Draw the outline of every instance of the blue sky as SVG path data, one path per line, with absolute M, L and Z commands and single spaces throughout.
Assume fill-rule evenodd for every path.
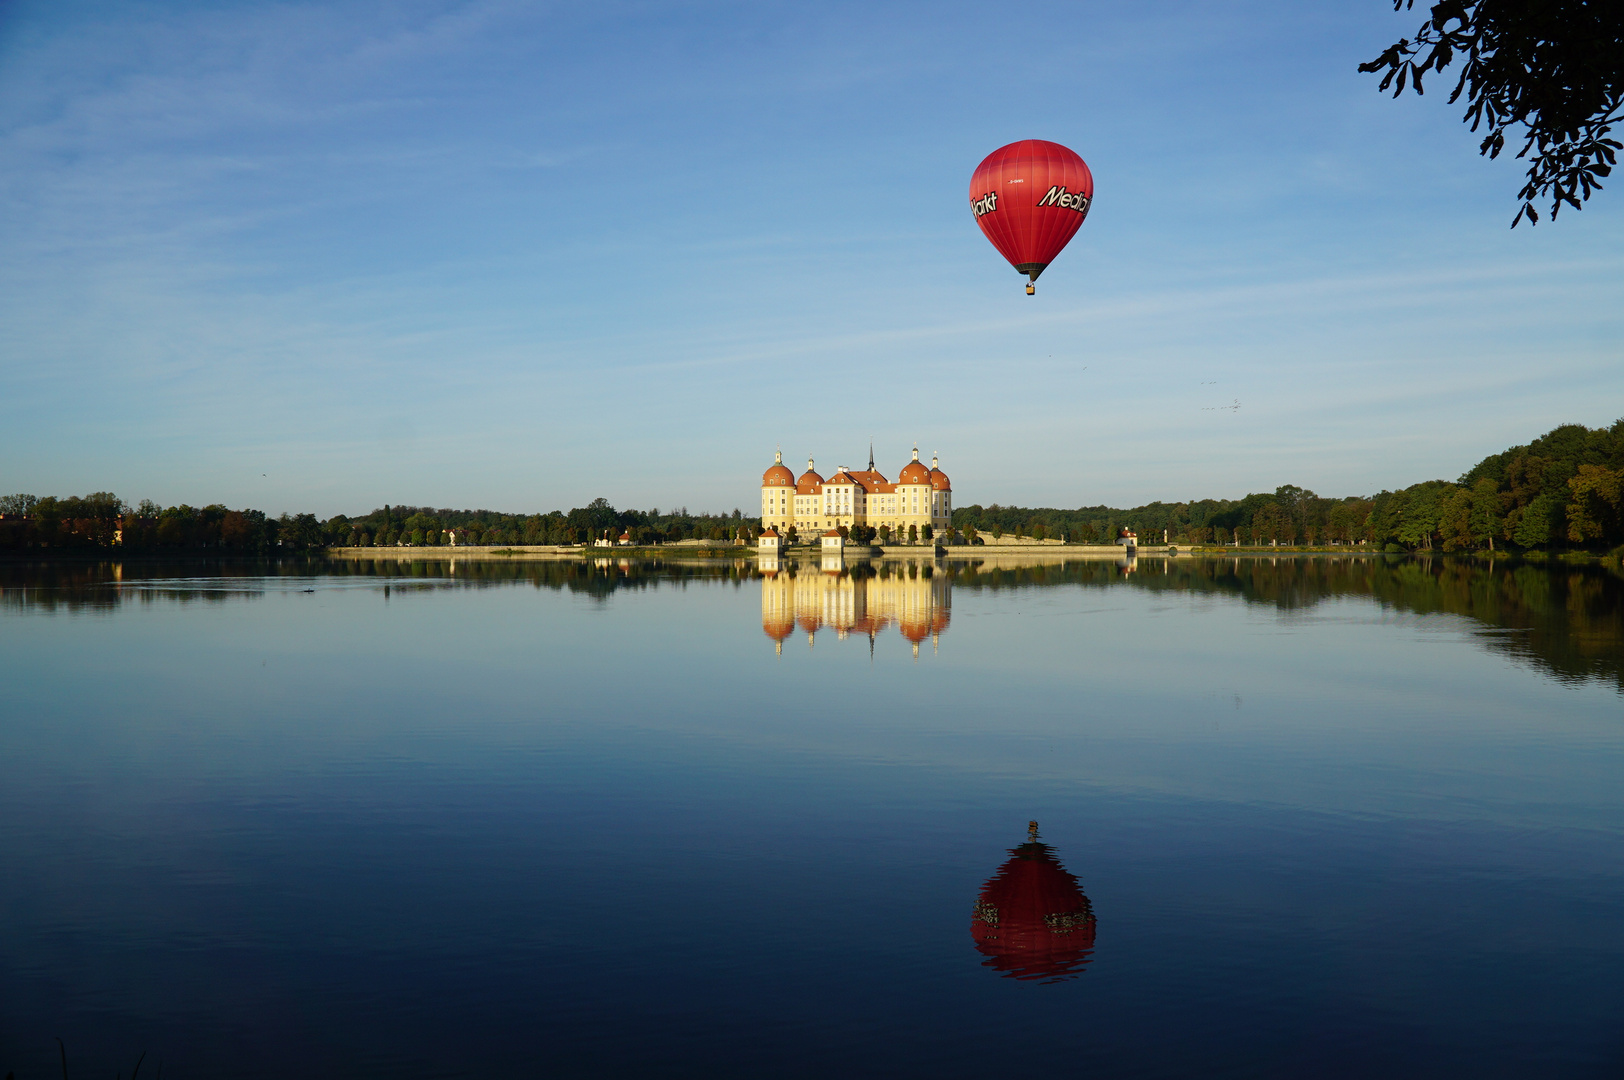
M 527 511 L 578 506 L 601 494 L 620 507 L 748 508 L 776 445 L 791 463 L 862 464 L 872 434 L 880 468 L 895 473 L 913 443 L 941 454 L 959 502 L 1084 505 L 1240 495 L 1290 482 L 1338 496 L 1456 475 L 1484 456 L 1568 421 L 1600 426 L 1624 414 L 1624 197 L 1610 187 L 1583 212 L 1509 231 L 1522 166 L 1483 160 L 1439 83 L 1422 99 L 1388 100 L 1355 67 L 1420 21 L 1383 0 L 1308 4 L 559 4 L 499 2 L 144 3 L 0 2 L 0 489 L 47 495 L 110 489 L 127 498 L 353 514 L 388 502 Z M 970 172 L 994 147 L 1032 136 L 1077 149 L 1096 175 L 1095 208 L 1033 296 L 978 232 L 966 204 Z

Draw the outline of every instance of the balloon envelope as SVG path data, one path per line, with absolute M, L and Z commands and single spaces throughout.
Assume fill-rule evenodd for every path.
M 1027 139 L 1006 145 L 988 155 L 973 173 L 969 195 L 972 211 L 983 234 L 1016 269 L 1034 281 L 1071 239 L 1085 219 L 1093 200 L 1093 177 L 1082 157 L 1063 145 L 1043 140 Z

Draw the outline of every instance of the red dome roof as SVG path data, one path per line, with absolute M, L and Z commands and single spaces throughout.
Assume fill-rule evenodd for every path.
M 798 494 L 816 494 L 816 489 L 824 483 L 823 478 L 810 468 L 798 480 L 796 488 Z
M 897 483 L 901 485 L 914 484 L 930 484 L 930 471 L 919 460 L 919 452 L 916 444 L 912 453 L 912 460 L 901 470 Z
M 951 485 L 948 476 L 938 468 L 931 470 L 929 475 L 931 484 L 934 490 L 941 491 L 951 491 Z
M 796 483 L 792 472 L 782 464 L 782 455 L 779 451 L 775 456 L 775 463 L 763 474 L 762 487 L 776 486 L 789 487 Z

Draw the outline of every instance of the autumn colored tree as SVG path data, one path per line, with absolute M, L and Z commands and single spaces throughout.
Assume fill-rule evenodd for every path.
M 1624 493 L 1620 492 L 1624 475 L 1602 466 L 1581 463 L 1577 470 L 1577 475 L 1567 481 L 1572 494 L 1566 510 L 1567 538 L 1576 543 L 1606 542 L 1611 543 L 1624 540 Z
M 1495 538 L 1504 526 L 1500 510 L 1501 497 L 1497 487 L 1493 481 L 1485 477 L 1478 480 L 1471 488 L 1470 534 L 1474 540 L 1494 551 Z
M 1472 546 L 1474 539 L 1472 531 L 1472 493 L 1466 488 L 1456 488 L 1446 494 L 1440 502 L 1438 532 L 1444 551 L 1453 551 Z
M 249 519 L 241 511 L 230 511 L 223 516 L 220 526 L 220 534 L 222 545 L 228 548 L 243 550 L 252 547 L 256 538 Z
M 1254 513 L 1251 524 L 1253 536 L 1259 544 L 1266 539 L 1277 542 L 1282 530 L 1282 512 L 1278 503 L 1271 501 L 1260 508 Z

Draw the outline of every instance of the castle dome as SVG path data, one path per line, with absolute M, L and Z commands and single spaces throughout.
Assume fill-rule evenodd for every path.
M 932 628 L 930 621 L 912 613 L 899 619 L 899 629 L 903 636 L 916 646 L 929 637 Z
M 775 456 L 775 463 L 763 474 L 762 487 L 790 487 L 795 485 L 795 479 L 793 474 L 782 462 L 782 455 L 779 451 Z
M 937 491 L 951 491 L 951 484 L 947 475 L 940 470 L 937 456 L 933 454 L 932 465 L 930 472 L 930 482 L 933 489 Z
M 796 488 L 798 494 L 815 494 L 824 481 L 822 477 L 813 470 L 813 459 L 809 457 L 807 470 L 798 480 Z
M 898 484 L 929 484 L 931 480 L 931 472 L 919 460 L 917 447 L 914 447 L 912 460 L 899 472 Z

